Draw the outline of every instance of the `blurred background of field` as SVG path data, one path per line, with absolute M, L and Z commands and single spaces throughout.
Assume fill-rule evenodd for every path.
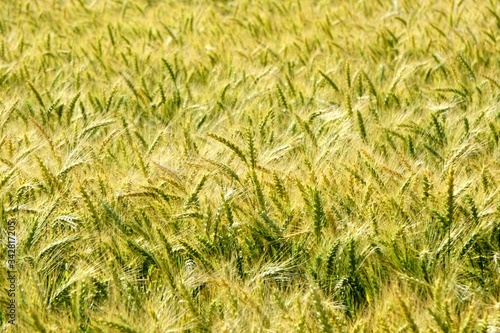
M 500 3 L 496 1 L 284 1 L 173 1 L 1 0 L 0 7 L 0 213 L 2 224 L 2 246 L 6 246 L 6 220 L 17 220 L 18 332 L 466 332 L 500 332 Z M 13 330 L 6 322 L 7 294 L 0 295 L 2 329 Z M 0 274 L 2 289 L 7 287 L 6 273 Z

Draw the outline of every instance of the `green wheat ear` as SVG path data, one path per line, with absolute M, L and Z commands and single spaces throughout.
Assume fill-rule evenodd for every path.
M 330 77 L 321 71 L 319 71 L 320 74 L 325 80 L 336 92 L 340 92 L 340 91 L 338 87 L 333 81 Z
M 367 135 L 364 121 L 362 116 L 360 112 L 358 110 L 357 112 L 357 116 L 358 126 L 361 138 L 366 144 L 367 140 Z
M 324 210 L 320 192 L 315 188 L 312 192 L 312 199 L 309 201 L 312 202 L 313 218 L 314 229 L 314 233 L 317 238 L 320 238 L 322 229 L 325 225 L 327 221 L 326 215 Z
M 208 133 L 208 136 L 218 141 L 223 144 L 229 148 L 246 164 L 247 164 L 247 158 L 243 151 L 240 147 L 228 140 L 223 137 L 217 135 L 213 133 Z
M 197 209 L 199 209 L 199 194 L 201 191 L 205 183 L 208 178 L 208 175 L 203 175 L 199 182 L 198 183 L 195 188 L 186 201 L 184 207 L 187 209 L 191 207 L 193 207 Z
M 287 110 L 288 110 L 290 109 L 289 105 L 281 88 L 278 84 L 276 87 L 276 88 L 278 96 L 279 101 L 283 107 Z

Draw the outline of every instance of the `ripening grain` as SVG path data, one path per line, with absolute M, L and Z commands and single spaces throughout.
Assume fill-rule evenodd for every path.
M 232 1 L 4 0 L 0 4 L 0 210 L 3 249 L 7 248 L 7 222 L 17 221 L 17 331 L 22 332 L 500 332 L 500 5 L 496 0 L 430 1 L 321 1 L 236 0 Z M 8 292 L 0 293 L 2 331 L 16 331 L 7 318 Z M 6 267 L 0 277 L 3 291 L 8 290 Z M 7 252 L 2 250 L 2 262 L 7 262 Z

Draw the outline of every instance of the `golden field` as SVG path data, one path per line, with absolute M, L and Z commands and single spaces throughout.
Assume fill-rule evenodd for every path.
M 240 0 L 229 1 L 51 0 L 3 0 L 0 4 L 0 206 L 3 250 L 8 248 L 10 233 L 15 232 L 15 252 L 2 251 L 1 328 L 10 332 L 500 332 L 500 2 L 493 0 L 477 3 L 471 0 L 316 1 Z M 8 259 L 16 266 L 15 296 L 9 296 Z M 8 305 L 15 299 L 16 326 L 8 322 Z

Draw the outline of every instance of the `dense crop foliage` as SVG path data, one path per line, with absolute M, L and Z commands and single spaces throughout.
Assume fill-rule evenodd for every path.
M 34 332 L 500 332 L 500 2 L 467 0 L 321 1 L 236 0 L 232 1 L 0 0 L 0 204 L 2 262 L 6 262 L 7 222 L 17 222 L 17 327 L 7 324 L 7 273 L 0 274 L 2 329 Z

